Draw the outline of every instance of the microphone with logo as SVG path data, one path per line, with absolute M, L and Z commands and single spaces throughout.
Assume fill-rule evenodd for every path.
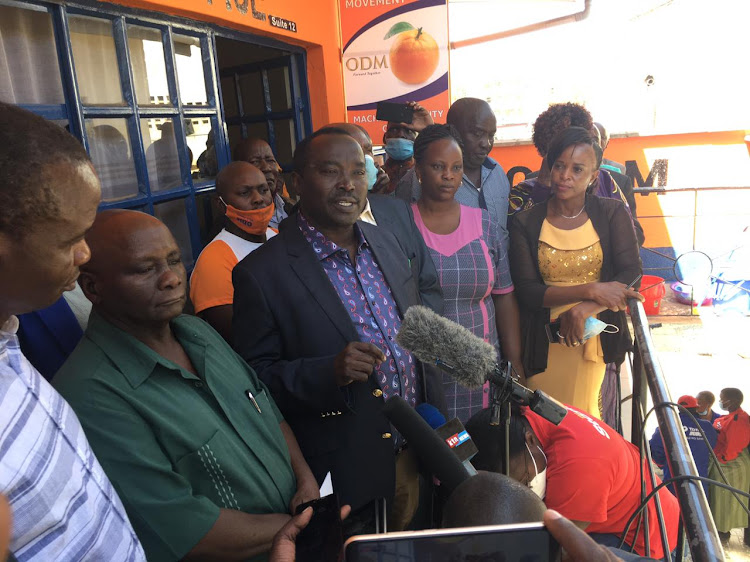
M 473 476 L 478 473 L 470 461 L 478 452 L 478 448 L 465 428 L 459 419 L 455 418 L 446 422 L 446 418 L 437 408 L 430 404 L 426 403 L 421 403 L 414 409 L 428 424 L 446 443 L 463 464 L 469 474 Z
M 440 482 L 447 495 L 453 492 L 458 485 L 475 474 L 476 470 L 468 471 L 459 458 L 451 449 L 447 442 L 433 430 L 427 422 L 405 401 L 399 395 L 394 395 L 385 402 L 383 409 L 383 413 L 404 438 L 424 465 Z
M 533 391 L 518 383 L 510 374 L 508 369 L 502 369 L 497 363 L 497 355 L 493 346 L 475 335 L 459 324 L 436 314 L 429 308 L 422 306 L 412 306 L 406 312 L 396 339 L 401 346 L 408 350 L 423 363 L 435 365 L 449 374 L 456 382 L 470 389 L 480 388 L 487 380 L 499 389 L 501 395 L 517 404 L 527 406 L 533 411 L 551 423 L 558 425 L 567 413 L 567 408 L 540 390 Z

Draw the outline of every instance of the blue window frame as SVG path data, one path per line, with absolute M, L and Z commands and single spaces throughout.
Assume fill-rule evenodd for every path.
M 303 49 L 272 40 L 166 15 L 95 2 L 58 4 L 0 0 L 0 7 L 48 12 L 51 17 L 64 96 L 62 104 L 18 104 L 48 119 L 67 123 L 71 133 L 81 140 L 94 161 L 106 191 L 100 209 L 127 208 L 142 210 L 160 217 L 171 229 L 180 244 L 186 264 L 190 269 L 207 240 L 211 214 L 204 195 L 215 190 L 214 174 L 230 161 L 229 139 L 225 125 L 216 44 L 217 37 L 241 41 L 284 51 L 284 56 L 252 65 L 262 74 L 264 81 L 264 102 L 260 108 L 241 108 L 239 116 L 243 137 L 247 136 L 245 123 L 265 121 L 271 146 L 278 155 L 274 124 L 288 119 L 293 129 L 292 144 L 296 144 L 311 128 Z M 141 34 L 150 38 L 149 46 L 158 49 L 159 40 L 163 54 L 163 79 L 159 78 L 163 95 L 143 97 L 142 80 L 144 71 L 132 58 L 130 41 Z M 268 73 L 283 66 L 289 81 L 290 107 L 275 112 L 269 97 Z M 195 133 L 196 128 L 213 131 L 213 155 L 206 145 L 204 165 L 199 161 L 195 140 L 209 135 Z M 200 88 L 200 69 L 206 96 L 196 102 L 187 99 L 182 89 L 195 91 Z M 187 73 L 184 69 L 186 51 L 199 57 L 200 62 Z M 290 158 L 280 159 L 285 172 L 290 169 Z M 159 55 L 148 60 L 159 61 Z

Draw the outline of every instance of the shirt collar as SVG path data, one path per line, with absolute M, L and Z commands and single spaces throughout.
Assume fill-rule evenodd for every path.
M 375 226 L 377 226 L 377 222 L 372 212 L 369 199 L 368 198 L 366 205 L 359 218 L 360 221 L 366 222 Z
M 0 328 L 0 335 L 4 337 L 15 336 L 19 327 L 19 321 L 17 316 L 11 315 Z
M 186 372 L 176 364 L 160 355 L 130 334 L 108 322 L 97 313 L 92 311 L 86 332 L 86 336 L 102 350 L 134 388 L 139 386 L 150 377 L 157 365 L 176 372 L 186 378 L 196 378 L 191 374 Z M 208 343 L 196 333 L 185 326 L 181 317 L 177 317 L 169 323 L 180 344 L 185 340 L 200 346 L 207 347 Z
M 319 261 L 322 261 L 336 253 L 345 250 L 329 239 L 315 227 L 307 221 L 301 209 L 298 213 L 298 225 L 304 237 L 311 245 Z M 357 246 L 358 253 L 367 243 L 358 224 L 354 224 L 355 235 L 358 241 Z

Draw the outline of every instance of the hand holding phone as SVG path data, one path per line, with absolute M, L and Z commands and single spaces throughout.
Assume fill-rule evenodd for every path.
M 335 562 L 339 560 L 343 545 L 343 535 L 341 519 L 341 510 L 336 496 L 332 494 L 327 496 L 301 504 L 297 507 L 296 514 L 300 514 L 308 507 L 313 507 L 313 513 L 309 524 L 299 532 L 296 541 L 296 562 Z
M 404 103 L 378 102 L 376 112 L 376 120 L 400 123 L 412 123 L 414 113 L 414 109 L 411 105 Z

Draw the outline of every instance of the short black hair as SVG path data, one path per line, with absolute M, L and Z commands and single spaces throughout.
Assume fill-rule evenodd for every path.
M 596 160 L 596 170 L 600 167 L 602 160 L 603 152 L 601 147 L 590 131 L 581 127 L 570 127 L 561 131 L 551 140 L 546 157 L 547 166 L 551 170 L 554 164 L 560 156 L 568 147 L 576 145 L 589 145 L 593 148 Z
M 552 104 L 538 116 L 533 126 L 532 140 L 540 156 L 544 158 L 548 152 L 551 141 L 559 132 L 569 127 L 581 127 L 587 130 L 591 129 L 593 125 L 593 120 L 591 115 L 585 107 L 579 104 L 569 102 L 565 103 Z
M 299 142 L 295 149 L 293 157 L 293 171 L 302 176 L 307 162 L 308 153 L 310 144 L 313 139 L 325 135 L 343 135 L 348 136 L 356 141 L 352 135 L 347 131 L 339 127 L 332 127 L 326 126 L 316 131 Z
M 28 231 L 31 224 L 56 217 L 59 212 L 60 199 L 55 189 L 55 180 L 47 175 L 50 164 L 67 163 L 74 167 L 91 160 L 80 142 L 61 127 L 37 115 L 12 104 L 0 102 L 0 210 L 0 231 L 19 239 Z
M 478 470 L 493 472 L 506 473 L 505 460 L 505 424 L 491 425 L 491 409 L 486 408 L 473 415 L 466 424 L 465 427 L 478 449 L 478 453 L 471 460 L 472 465 Z M 509 450 L 511 459 L 522 453 L 525 446 L 526 422 L 519 409 L 514 404 L 511 408 L 511 414 L 509 430 Z
M 447 124 L 433 124 L 424 128 L 417 137 L 414 142 L 414 158 L 416 163 L 421 163 L 430 144 L 438 140 L 445 139 L 450 139 L 456 142 L 460 149 L 463 150 L 463 145 L 461 137 L 458 131 L 453 125 Z
M 742 404 L 744 397 L 742 392 L 739 388 L 730 387 L 729 388 L 725 388 L 721 390 L 721 394 L 722 394 L 727 398 L 736 402 L 738 406 Z

